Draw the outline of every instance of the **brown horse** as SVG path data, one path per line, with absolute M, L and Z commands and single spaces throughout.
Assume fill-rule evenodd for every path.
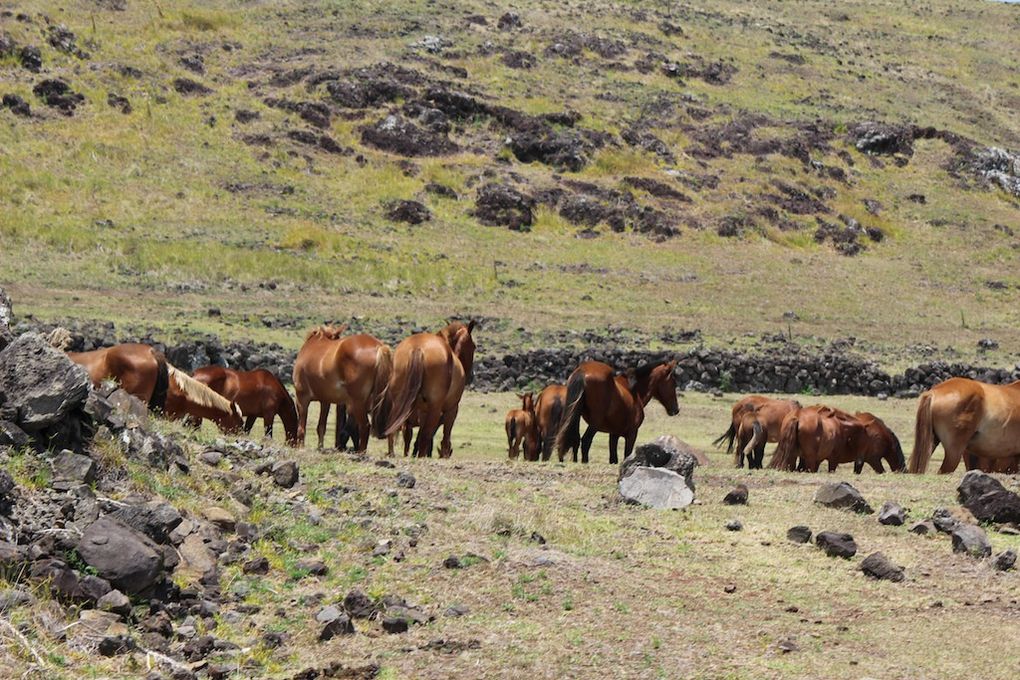
M 822 461 L 828 461 L 828 472 L 834 472 L 840 463 L 854 463 L 854 473 L 859 474 L 866 462 L 878 473 L 884 472 L 881 460 L 886 460 L 895 472 L 904 468 L 903 454 L 899 441 L 880 419 L 868 413 L 853 415 L 841 410 L 826 406 L 816 405 L 793 411 L 784 419 L 778 446 L 770 462 L 769 468 L 792 471 L 797 470 L 817 472 Z
M 168 364 L 164 355 L 148 345 L 133 343 L 128 343 L 86 352 L 71 352 L 67 354 L 71 360 L 85 368 L 95 386 L 99 386 L 104 380 L 113 378 L 128 393 L 147 403 L 150 410 L 164 410 L 169 386 L 168 371 Z
M 1020 381 L 1004 385 L 993 385 L 965 378 L 951 378 L 922 393 L 919 399 L 915 427 L 915 442 L 908 470 L 913 473 L 923 473 L 936 446 L 942 442 L 945 456 L 939 471 L 943 474 L 954 472 L 963 458 L 969 467 L 980 467 L 992 470 L 1009 468 L 1020 453 Z
M 206 385 L 168 364 L 169 385 L 165 407 L 165 416 L 170 419 L 190 418 L 199 422 L 203 419 L 210 419 L 224 432 L 241 432 L 244 424 L 240 410 L 234 402 L 222 396 Z
M 419 427 L 414 454 L 418 457 L 431 457 L 434 436 L 441 422 L 444 428 L 439 454 L 443 459 L 452 456 L 451 432 L 458 413 L 460 400 L 466 385 L 472 378 L 475 344 L 471 334 L 475 324 L 473 320 L 468 323 L 452 322 L 438 333 L 422 333 L 413 335 L 399 343 L 393 352 L 393 368 L 384 403 L 385 423 L 380 419 L 372 422 L 377 437 L 391 436 L 411 423 Z
M 308 406 L 311 401 L 319 401 L 322 406 L 317 431 L 319 449 L 323 448 L 329 403 L 346 409 L 346 420 L 351 420 L 357 431 L 357 451 L 366 451 L 369 435 L 369 415 L 376 419 L 391 370 L 392 360 L 390 348 L 373 336 L 361 334 L 341 337 L 342 329 L 319 327 L 309 333 L 297 356 L 293 371 L 298 421 L 296 438 L 299 443 L 304 443 L 308 413 Z M 343 424 L 338 412 L 338 441 L 341 435 Z
M 529 392 L 518 396 L 522 401 L 522 408 L 508 411 L 505 420 L 505 426 L 508 442 L 508 456 L 512 459 L 518 458 L 522 441 L 524 448 L 524 461 L 537 461 L 539 457 L 539 439 L 536 412 L 533 393 Z
M 284 427 L 287 443 L 293 446 L 297 444 L 297 416 L 294 402 L 280 380 L 272 373 L 264 369 L 258 369 L 250 371 L 239 371 L 214 365 L 197 369 L 191 376 L 226 398 L 236 403 L 245 419 L 244 431 L 249 434 L 257 417 L 263 418 L 265 436 L 272 438 L 273 421 L 279 415 Z
M 621 435 L 625 442 L 625 459 L 632 452 L 638 432 L 644 418 L 644 407 L 655 397 L 672 417 L 678 413 L 675 373 L 676 360 L 660 364 L 643 366 L 625 376 L 619 375 L 607 364 L 594 361 L 583 362 L 572 373 L 567 382 L 567 397 L 565 410 L 556 438 L 557 450 L 561 463 L 568 448 L 574 448 L 574 462 L 576 462 L 576 447 L 579 440 L 582 453 L 582 462 L 587 463 L 592 440 L 597 431 L 610 433 L 610 464 L 618 463 L 618 443 Z M 582 438 L 579 428 L 582 415 L 589 425 Z
M 567 389 L 565 385 L 557 384 L 551 384 L 543 389 L 539 394 L 535 407 L 539 435 L 542 447 L 542 460 L 546 462 L 550 458 L 554 445 L 556 434 L 560 426 L 567 396 Z M 576 460 L 577 450 L 575 446 L 573 453 Z
M 800 403 L 794 400 L 779 400 L 757 395 L 751 395 L 740 400 L 732 407 L 730 428 L 712 443 L 716 446 L 721 446 L 723 442 L 727 442 L 727 453 L 733 453 L 735 466 L 742 469 L 746 455 L 749 469 L 762 469 L 765 447 L 767 443 L 778 442 L 783 421 L 790 412 L 801 408 Z

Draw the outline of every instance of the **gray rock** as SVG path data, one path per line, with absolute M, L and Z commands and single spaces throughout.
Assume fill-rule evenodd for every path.
M 51 484 L 55 489 L 64 490 L 74 488 L 83 484 L 90 484 L 95 481 L 96 473 L 96 464 L 90 457 L 65 450 L 52 460 L 51 465 L 53 472 L 53 479 Z
M 22 448 L 28 446 L 31 440 L 28 434 L 14 423 L 8 420 L 4 420 L 0 419 L 0 445 L 11 446 L 17 448 Z
M 1017 553 L 1012 549 L 1008 549 L 995 556 L 993 563 L 994 568 L 1000 571 L 1008 571 L 1014 568 L 1017 558 Z
M 324 575 L 328 572 L 328 568 L 324 561 L 318 558 L 305 558 L 307 559 L 298 560 L 295 564 L 296 569 L 306 571 L 310 574 L 318 576 Z
M 995 478 L 979 470 L 971 470 L 964 475 L 958 487 L 959 502 L 965 507 L 980 521 L 1000 523 L 1020 522 L 1020 495 L 1008 490 Z
M 812 532 L 809 527 L 803 525 L 799 525 L 790 528 L 787 532 L 787 537 L 790 541 L 803 544 L 810 542 L 812 536 Z
M 983 529 L 977 526 L 968 524 L 960 524 L 951 531 L 953 553 L 966 553 L 975 558 L 983 558 L 991 555 L 991 545 Z
M 0 589 L 0 614 L 4 614 L 17 607 L 31 605 L 36 602 L 36 598 L 29 592 L 16 587 Z
M 150 501 L 143 504 L 126 505 L 113 512 L 112 516 L 138 531 L 142 532 L 154 541 L 161 544 L 169 542 L 171 533 L 180 525 L 183 520 L 179 512 L 171 504 L 161 501 Z
M 349 616 L 334 605 L 329 605 L 318 612 L 316 616 L 316 621 L 323 625 L 319 635 L 319 641 L 327 641 L 338 635 L 350 635 L 355 633 L 355 629 Z
M 656 509 L 678 509 L 686 507 L 694 501 L 694 491 L 687 483 L 684 477 L 670 470 L 664 468 L 638 467 L 619 482 L 619 492 L 627 502 L 639 504 Z
M 201 461 L 210 466 L 216 467 L 223 459 L 223 454 L 219 451 L 213 449 L 207 450 L 201 453 L 199 457 Z
M 959 520 L 947 509 L 943 508 L 938 508 L 932 514 L 931 521 L 935 528 L 940 532 L 949 534 L 960 524 Z
M 741 531 L 743 528 L 743 523 L 739 520 L 730 520 L 725 524 L 725 528 L 730 531 Z
M 470 609 L 468 606 L 461 604 L 453 604 L 447 608 L 444 614 L 448 617 L 455 617 L 453 618 L 464 616 L 470 613 Z
M 283 461 L 272 464 L 271 473 L 275 484 L 283 488 L 291 488 L 298 482 L 299 476 L 299 469 L 297 463 L 293 461 Z
M 886 501 L 881 507 L 879 511 L 878 520 L 880 524 L 892 526 L 901 526 L 905 523 L 906 517 L 906 512 L 901 506 L 894 502 L 890 501 Z
M 410 489 L 415 487 L 416 483 L 416 479 L 414 475 L 407 471 L 401 471 L 397 476 L 397 485 L 400 487 Z
M 347 593 L 343 601 L 343 606 L 345 610 L 352 618 L 359 619 L 367 619 L 371 617 L 376 613 L 378 608 L 376 603 L 367 595 L 361 591 L 356 589 Z
M 912 533 L 920 535 L 925 535 L 937 532 L 937 530 L 934 523 L 930 520 L 923 520 L 912 525 L 908 530 Z
M 99 609 L 117 614 L 124 618 L 131 614 L 131 604 L 130 599 L 119 590 L 113 589 L 108 592 L 98 599 L 96 604 Z
M 828 556 L 848 559 L 854 556 L 857 551 L 857 546 L 851 534 L 825 531 L 818 534 L 815 540 L 816 546 L 825 551 Z
M 893 563 L 881 552 L 875 552 L 865 558 L 860 565 L 861 570 L 867 575 L 878 580 L 889 580 L 895 582 L 901 582 L 904 578 L 903 568 Z
M 746 505 L 748 498 L 748 488 L 743 484 L 738 484 L 734 489 L 727 493 L 723 500 L 723 503 L 729 505 Z
M 161 575 L 163 567 L 163 558 L 158 548 L 150 539 L 119 521 L 107 516 L 99 519 L 87 528 L 78 543 L 77 550 L 86 563 L 95 568 L 99 576 L 106 579 L 115 587 L 128 594 L 138 593 L 151 587 Z
M 874 513 L 872 509 L 861 495 L 853 486 L 846 482 L 841 482 L 823 485 L 816 493 L 814 502 L 826 507 L 849 510 L 861 514 L 869 514 Z
M 621 464 L 618 479 L 621 481 L 637 469 L 644 467 L 667 469 L 683 477 L 692 494 L 695 489 L 693 478 L 693 471 L 699 464 L 699 455 L 697 451 L 677 438 L 669 435 L 659 437 L 650 443 L 639 446 Z

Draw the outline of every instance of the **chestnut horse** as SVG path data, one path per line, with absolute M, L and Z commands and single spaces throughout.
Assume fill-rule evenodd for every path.
M 557 384 L 551 384 L 543 389 L 539 394 L 535 407 L 539 435 L 542 447 L 542 461 L 548 461 L 553 449 L 556 435 L 561 423 L 563 411 L 566 403 L 567 389 L 565 385 Z M 577 450 L 576 445 L 573 452 L 576 459 Z
M 239 371 L 214 365 L 196 369 L 192 377 L 226 398 L 236 403 L 245 419 L 244 431 L 249 434 L 257 417 L 263 418 L 265 436 L 271 438 L 275 418 L 279 416 L 285 431 L 287 443 L 293 446 L 297 444 L 297 416 L 294 402 L 280 380 L 270 371 L 263 369 L 248 371 Z
M 128 393 L 148 404 L 149 410 L 164 410 L 169 386 L 168 365 L 164 354 L 147 345 L 136 343 L 125 343 L 86 352 L 69 352 L 68 357 L 74 362 L 84 367 L 88 373 L 93 384 L 98 387 L 104 380 L 112 378 Z
M 564 414 L 556 438 L 557 450 L 561 463 L 568 448 L 573 448 L 580 441 L 583 463 L 587 463 L 592 440 L 597 431 L 610 433 L 610 464 L 618 463 L 618 443 L 621 435 L 625 442 L 625 459 L 632 452 L 639 429 L 644 419 L 644 407 L 655 397 L 672 417 L 678 413 L 676 382 L 674 372 L 677 362 L 674 360 L 660 364 L 643 366 L 625 376 L 619 375 L 607 364 L 595 361 L 582 362 L 572 373 L 567 382 L 567 399 Z M 579 427 L 582 415 L 589 425 L 582 438 Z M 578 459 L 574 448 L 574 463 Z
M 524 448 L 524 461 L 538 461 L 540 452 L 537 420 L 533 393 L 529 392 L 518 396 L 522 401 L 522 408 L 508 411 L 505 420 L 505 427 L 508 443 L 508 457 L 512 459 L 518 458 L 522 441 Z
M 852 414 L 827 406 L 816 405 L 793 411 L 784 420 L 778 445 L 770 462 L 769 468 L 792 471 L 797 470 L 817 472 L 822 461 L 828 461 L 828 472 L 834 472 L 840 463 L 854 463 L 854 473 L 859 474 L 866 462 L 878 473 L 884 472 L 881 460 L 886 460 L 895 472 L 904 469 L 904 459 L 899 441 L 881 420 L 869 413 Z
M 733 453 L 735 466 L 742 469 L 746 455 L 749 469 L 762 468 L 765 447 L 767 443 L 778 442 L 783 420 L 790 412 L 801 408 L 800 403 L 794 400 L 779 400 L 757 395 L 751 395 L 740 400 L 732 407 L 730 428 L 712 443 L 716 446 L 721 446 L 723 442 L 727 442 L 727 453 Z
M 241 412 L 236 403 L 219 394 L 203 383 L 196 380 L 182 371 L 168 364 L 169 385 L 164 412 L 168 419 L 190 418 L 199 422 L 203 419 L 212 420 L 222 431 L 231 433 L 243 431 L 243 421 Z
M 914 447 L 908 470 L 913 473 L 923 473 L 936 446 L 941 442 L 944 450 L 944 458 L 939 471 L 942 474 L 954 472 L 963 458 L 969 467 L 981 467 L 988 470 L 1008 469 L 1015 464 L 1015 457 L 1020 455 L 1020 381 L 1004 385 L 994 385 L 959 377 L 941 382 L 920 395 L 916 417 Z
M 431 457 L 434 436 L 441 422 L 444 429 L 439 454 L 443 459 L 452 456 L 451 432 L 458 413 L 460 400 L 466 385 L 472 380 L 475 345 L 472 334 L 475 324 L 474 319 L 466 324 L 458 321 L 452 322 L 438 333 L 421 333 L 410 336 L 397 345 L 393 353 L 393 368 L 383 407 L 387 417 L 372 422 L 377 437 L 388 437 L 410 424 L 419 428 L 415 446 L 415 457 Z
M 391 349 L 371 335 L 361 334 L 342 337 L 343 328 L 320 327 L 310 332 L 298 353 L 293 371 L 298 416 L 297 441 L 304 444 L 309 403 L 314 400 L 322 404 L 317 431 L 319 449 L 323 448 L 329 403 L 346 409 L 346 420 L 352 421 L 357 430 L 357 451 L 366 451 L 370 432 L 369 415 L 376 419 L 389 378 L 392 364 Z M 343 424 L 338 412 L 338 441 Z

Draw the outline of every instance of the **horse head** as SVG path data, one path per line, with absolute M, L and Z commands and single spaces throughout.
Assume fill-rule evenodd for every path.
M 533 413 L 535 412 L 534 393 L 532 392 L 525 393 L 516 395 L 522 400 L 522 410 Z
M 440 335 L 446 339 L 453 352 L 459 358 L 464 370 L 466 384 L 471 384 L 473 380 L 473 362 L 476 346 L 471 334 L 477 322 L 472 319 L 466 324 L 459 321 L 453 321 L 440 331 Z
M 680 413 L 677 398 L 677 386 L 675 372 L 677 361 L 673 360 L 656 365 L 647 365 L 640 367 L 633 372 L 631 382 L 631 389 L 639 398 L 644 406 L 654 398 L 659 401 L 665 409 L 668 415 L 674 416 Z

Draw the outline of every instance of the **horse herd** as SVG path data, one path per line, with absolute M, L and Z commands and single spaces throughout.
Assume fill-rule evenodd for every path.
M 195 425 L 208 418 L 226 432 L 249 431 L 260 417 L 269 437 L 276 417 L 282 420 L 288 445 L 304 445 L 310 402 L 319 402 L 318 447 L 323 448 L 330 406 L 337 406 L 336 447 L 343 449 L 350 439 L 358 451 L 366 451 L 370 435 L 387 439 L 389 455 L 393 455 L 396 435 L 402 433 L 404 456 L 410 451 L 414 428 L 419 429 L 413 455 L 431 458 L 435 434 L 443 426 L 439 457 L 452 456 L 451 434 L 464 390 L 473 378 L 475 322 L 452 321 L 438 332 L 413 334 L 392 348 L 368 334 L 343 335 L 346 327 L 321 326 L 308 333 L 296 359 L 293 372 L 294 400 L 277 377 L 267 370 L 237 371 L 219 366 L 200 368 L 190 376 L 169 364 L 162 353 L 144 344 L 126 344 L 67 355 L 87 370 L 94 385 L 109 379 L 171 419 L 186 418 Z M 880 418 L 865 412 L 851 413 L 825 405 L 803 407 L 797 401 L 756 396 L 744 397 L 733 406 L 728 429 L 714 443 L 727 446 L 737 467 L 762 468 L 766 443 L 777 443 L 769 468 L 816 472 L 824 461 L 831 472 L 841 463 L 852 463 L 857 474 L 866 464 L 883 473 L 883 460 L 894 471 L 924 472 L 935 447 L 941 442 L 945 452 L 940 473 L 953 472 L 962 460 L 968 469 L 1015 473 L 1020 465 L 1020 381 L 1005 385 L 992 385 L 964 378 L 951 378 L 920 394 L 916 418 L 914 449 L 908 465 L 897 437 Z M 585 361 L 572 371 L 565 384 L 550 384 L 538 394 L 521 394 L 521 408 L 509 411 L 505 419 L 509 457 L 533 461 L 550 459 L 554 448 L 562 463 L 568 450 L 586 464 L 595 433 L 609 433 L 610 464 L 618 463 L 619 439 L 624 439 L 624 457 L 631 454 L 649 402 L 657 400 L 671 417 L 678 413 L 675 359 L 622 372 L 598 361 Z

